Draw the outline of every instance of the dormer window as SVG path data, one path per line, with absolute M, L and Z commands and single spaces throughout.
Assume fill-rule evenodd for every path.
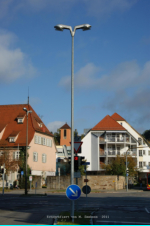
M 15 142 L 15 138 L 14 137 L 10 137 L 9 140 L 10 143 L 14 143 Z
M 23 119 L 22 118 L 18 118 L 18 123 L 23 123 Z
M 38 123 L 39 127 L 42 127 L 43 123 Z
M 25 116 L 25 115 L 24 111 L 23 113 L 19 113 L 18 117 L 17 115 L 17 120 L 18 124 L 22 124 L 24 120 Z

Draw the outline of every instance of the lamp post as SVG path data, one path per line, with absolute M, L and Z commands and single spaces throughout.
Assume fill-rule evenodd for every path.
M 62 31 L 65 29 L 71 30 L 70 31 L 72 38 L 72 51 L 71 56 L 72 54 L 71 67 L 71 184 L 74 184 L 74 131 L 73 133 L 74 129 L 74 36 L 77 29 L 82 29 L 83 31 L 88 30 L 90 30 L 91 26 L 92 25 L 86 24 L 79 25 L 74 27 L 74 29 L 73 31 L 71 26 L 70 26 L 59 24 L 55 26 L 54 25 L 55 30 Z M 72 217 L 74 214 L 74 201 L 72 201 Z
M 27 195 L 27 160 L 28 146 L 28 114 L 33 112 L 30 110 L 29 111 L 25 108 L 22 109 L 25 111 L 26 111 L 27 119 L 27 123 L 26 136 L 26 162 L 25 175 L 25 195 Z

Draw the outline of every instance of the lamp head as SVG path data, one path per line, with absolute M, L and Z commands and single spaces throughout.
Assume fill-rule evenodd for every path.
M 56 29 L 54 30 L 63 31 L 64 27 L 65 26 L 61 24 L 59 24 L 53 27 Z
M 24 106 L 23 110 L 27 112 L 27 110 Z
M 32 113 L 31 109 L 30 111 L 29 109 L 28 113 Z
M 82 29 L 83 31 L 90 30 L 91 29 L 91 25 L 87 24 L 84 24 Z

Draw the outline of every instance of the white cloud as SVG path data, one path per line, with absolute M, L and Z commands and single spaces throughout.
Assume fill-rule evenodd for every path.
M 13 34 L 12 33 L 1 30 L 0 31 L 0 83 L 10 83 L 23 76 L 28 76 L 32 77 L 35 73 L 35 69 L 32 65 L 32 64 L 28 58 L 25 53 L 22 52 L 20 48 L 13 48 L 13 44 L 17 39 L 17 37 Z
M 77 72 L 74 76 L 74 80 L 75 86 L 82 88 L 90 88 L 96 86 L 96 84 L 97 80 L 96 75 L 100 70 L 100 68 L 96 66 L 92 63 L 89 63 L 86 65 Z M 67 76 L 63 78 L 62 78 L 59 83 L 59 86 L 61 86 L 65 87 L 66 90 L 70 89 L 71 83 L 71 76 Z
M 105 91 L 116 91 L 122 90 L 121 91 L 132 87 L 132 88 L 136 87 L 146 84 L 150 83 L 150 78 L 149 74 L 150 68 L 150 61 L 146 62 L 143 68 L 144 69 L 141 69 L 135 60 L 133 61 L 127 62 L 123 62 L 116 66 L 109 74 L 105 74 L 101 75 L 103 73 L 102 72 L 101 68 L 96 66 L 92 63 L 90 63 L 86 65 L 77 72 L 74 77 L 74 81 L 75 85 L 77 88 L 86 89 L 101 89 Z M 67 76 L 63 77 L 58 84 L 68 90 L 70 88 L 71 80 L 71 76 Z
M 55 121 L 53 122 L 48 123 L 47 127 L 49 130 L 50 131 L 54 132 L 53 133 L 58 131 L 56 130 L 63 126 L 66 122 L 59 121 Z

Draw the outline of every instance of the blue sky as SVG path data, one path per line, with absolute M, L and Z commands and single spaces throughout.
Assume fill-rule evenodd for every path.
M 62 24 L 74 26 L 86 23 L 90 24 L 92 27 L 90 31 L 77 30 L 75 35 L 74 56 L 75 83 L 74 112 L 74 127 L 78 130 L 79 134 L 83 133 L 84 128 L 92 128 L 106 115 L 111 115 L 116 112 L 126 119 L 131 125 L 141 133 L 145 130 L 150 128 L 149 124 L 150 120 L 150 47 L 150 0 L 144 0 L 49 0 L 0 0 L 0 85 L 1 105 L 14 104 L 22 104 L 27 102 L 28 88 L 29 86 L 30 99 L 30 103 L 38 115 L 42 115 L 42 120 L 49 129 L 54 132 L 66 122 L 71 125 L 71 92 L 70 88 L 71 70 L 71 36 L 68 30 L 61 32 L 55 31 L 54 26 L 58 24 Z

